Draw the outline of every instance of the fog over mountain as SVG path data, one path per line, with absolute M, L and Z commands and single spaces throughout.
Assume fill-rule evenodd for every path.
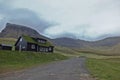
M 2 30 L 7 22 L 28 26 L 35 29 L 36 30 L 40 33 L 46 35 L 46 36 L 51 38 L 66 37 L 74 38 L 78 39 L 91 40 L 96 40 L 101 39 L 106 37 L 115 36 L 120 36 L 120 30 L 119 32 L 120 24 L 120 0 L 0 0 L 0 30 Z

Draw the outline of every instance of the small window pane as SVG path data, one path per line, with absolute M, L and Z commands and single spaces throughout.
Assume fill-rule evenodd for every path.
M 50 52 L 52 50 L 50 46 L 49 49 Z
M 31 45 L 31 48 L 34 49 L 35 49 L 35 45 Z

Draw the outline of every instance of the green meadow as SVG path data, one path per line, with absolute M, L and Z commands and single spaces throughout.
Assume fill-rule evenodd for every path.
M 2 73 L 14 71 L 21 69 L 23 69 L 31 67 L 36 65 L 45 64 L 49 62 L 61 60 L 63 60 L 69 58 L 58 53 L 46 53 L 32 52 L 25 52 L 11 51 L 0 51 L 0 73 Z
M 98 79 L 96 80 L 120 80 L 120 58 L 116 58 L 112 59 L 114 58 L 108 59 L 100 59 L 88 58 L 87 63 L 88 68 L 91 73 L 92 76 L 96 78 Z
M 87 58 L 86 63 L 86 65 L 92 77 L 93 77 L 97 80 L 120 80 L 120 55 L 118 54 L 119 55 L 114 55 L 114 53 L 110 54 L 110 56 L 107 52 L 106 54 L 105 52 L 100 54 L 100 52 L 96 53 L 96 52 L 91 53 L 93 52 L 89 52 L 87 51 L 85 52 L 75 49 L 74 50 L 72 49 L 61 47 L 57 47 L 57 52 L 58 52 L 64 55 L 76 57 L 85 57 Z

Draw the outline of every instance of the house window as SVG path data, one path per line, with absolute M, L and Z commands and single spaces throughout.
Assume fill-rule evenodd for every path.
M 42 51 L 42 48 L 38 49 L 41 51 Z
M 45 41 L 43 40 L 38 40 L 39 43 L 45 43 Z
M 35 49 L 35 45 L 31 45 L 31 49 Z
M 45 48 L 43 48 L 43 52 L 45 52 Z
M 23 46 L 22 49 L 25 49 L 25 46 Z
M 50 46 L 49 49 L 50 52 L 52 50 Z
M 41 40 L 38 40 L 38 42 L 41 42 Z
M 46 52 L 48 52 L 48 48 L 46 48 Z
M 43 50 L 41 47 L 40 49 L 41 53 Z

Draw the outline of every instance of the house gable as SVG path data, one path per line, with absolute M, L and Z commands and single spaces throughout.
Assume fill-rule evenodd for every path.
M 16 48 L 16 50 L 21 50 L 19 49 L 23 50 L 27 50 L 27 42 L 22 36 L 20 37 L 19 38 L 15 44 Z

